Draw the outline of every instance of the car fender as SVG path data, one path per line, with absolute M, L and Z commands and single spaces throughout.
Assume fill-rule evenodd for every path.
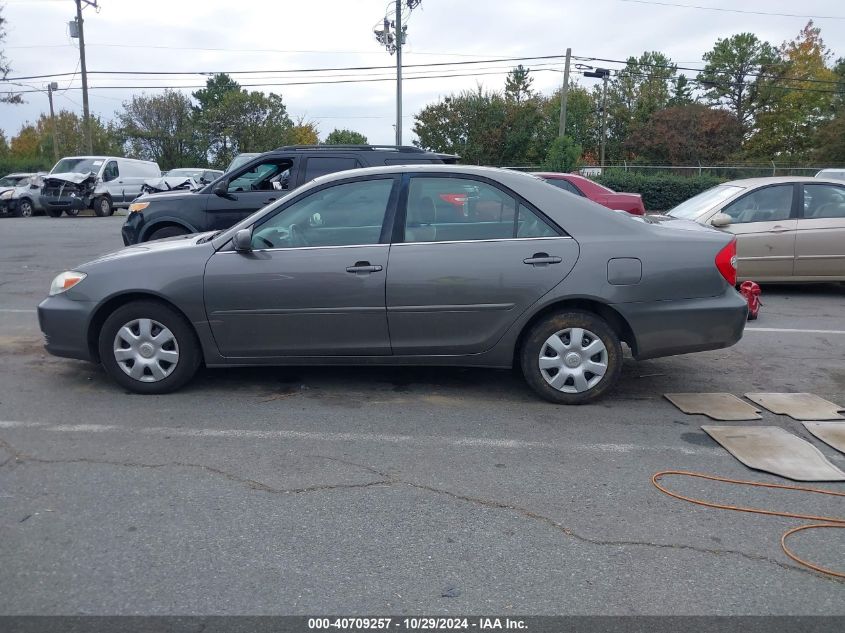
M 153 223 L 144 226 L 140 236 L 142 242 L 147 240 L 151 234 L 164 225 L 179 225 L 190 233 L 196 233 L 200 231 L 184 220 L 178 217 L 169 215 L 165 216 L 157 217 Z

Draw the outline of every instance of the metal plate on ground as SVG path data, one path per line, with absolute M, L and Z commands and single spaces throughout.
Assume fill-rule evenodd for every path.
M 773 413 L 787 415 L 797 420 L 845 420 L 838 412 L 844 408 L 840 406 L 811 393 L 746 393 L 745 397 L 772 412 Z
M 767 472 L 797 481 L 845 481 L 845 474 L 828 461 L 815 446 L 779 427 L 771 426 L 714 426 L 704 425 L 702 429 L 736 458 L 750 468 Z
M 726 421 L 749 420 L 761 419 L 759 410 L 730 393 L 672 393 L 663 395 L 684 413 L 691 414 L 702 414 L 716 420 Z
M 809 432 L 819 439 L 840 452 L 845 453 L 845 421 L 808 421 L 802 423 Z

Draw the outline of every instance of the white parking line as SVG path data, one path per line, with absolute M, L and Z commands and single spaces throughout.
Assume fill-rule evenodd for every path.
M 41 422 L 11 421 L 0 421 L 0 429 L 31 429 L 48 432 L 71 433 L 122 433 L 173 437 L 295 440 L 346 443 L 353 442 L 391 444 L 414 446 L 448 446 L 457 448 L 478 447 L 497 449 L 544 449 L 581 452 L 614 453 L 659 452 L 670 452 L 688 455 L 725 455 L 720 449 L 714 448 L 665 445 L 643 445 L 628 443 L 580 443 L 564 441 L 558 442 L 542 442 L 502 438 L 443 436 L 421 436 L 363 433 L 342 433 L 281 430 L 222 429 L 158 427 L 126 427 L 110 424 L 53 424 Z
M 764 332 L 787 333 L 799 333 L 822 334 L 836 334 L 840 335 L 845 334 L 845 330 L 833 330 L 811 329 L 774 328 L 745 328 L 745 332 Z

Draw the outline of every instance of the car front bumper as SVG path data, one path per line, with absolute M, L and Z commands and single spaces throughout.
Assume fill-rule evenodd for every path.
M 713 297 L 638 303 L 617 304 L 613 306 L 626 319 L 635 337 L 634 356 L 639 360 L 731 347 L 741 339 L 747 319 L 748 307 L 746 300 L 730 286 L 724 294 Z
M 38 309 L 39 326 L 45 338 L 45 348 L 51 355 L 82 360 L 93 360 L 87 337 L 89 323 L 95 306 L 90 302 L 70 300 L 64 293 L 47 298 L 39 304 Z
M 41 205 L 47 210 L 59 210 L 63 211 L 70 210 L 82 210 L 88 208 L 87 199 L 74 196 L 41 196 Z
M 121 230 L 122 238 L 125 246 L 128 246 L 136 244 L 140 242 L 141 229 L 143 225 L 143 215 L 140 211 L 128 214 L 125 222 Z

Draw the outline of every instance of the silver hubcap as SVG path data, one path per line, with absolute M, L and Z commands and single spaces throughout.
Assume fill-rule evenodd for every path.
M 128 322 L 118 330 L 113 343 L 114 357 L 119 367 L 129 376 L 141 382 L 157 382 L 169 376 L 178 364 L 179 356 L 178 342 L 172 332 L 162 324 L 154 320 L 141 318 Z
M 542 375 L 549 385 L 558 390 L 567 393 L 578 393 L 586 391 L 599 383 L 607 372 L 608 364 L 608 350 L 599 337 L 588 330 L 580 328 L 566 328 L 550 336 L 541 347 L 539 358 L 539 368 Z
M 30 217 L 33 211 L 31 205 L 27 202 L 23 202 L 25 203 L 21 203 L 21 215 L 24 217 Z

